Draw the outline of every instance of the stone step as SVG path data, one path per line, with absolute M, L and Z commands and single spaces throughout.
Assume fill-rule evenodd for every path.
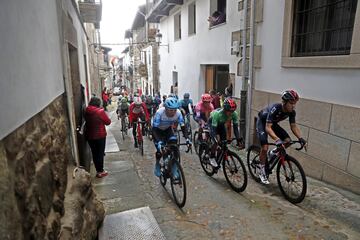
M 143 207 L 105 216 L 104 222 L 99 230 L 99 240 L 106 240 L 110 239 L 114 240 L 127 239 L 137 240 L 144 239 L 166 239 L 160 228 L 149 207 Z

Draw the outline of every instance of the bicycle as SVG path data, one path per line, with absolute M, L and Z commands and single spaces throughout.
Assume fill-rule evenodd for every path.
M 190 139 L 192 139 L 192 130 L 190 120 L 190 113 L 186 114 L 184 119 L 185 123 L 186 130 Z
M 280 190 L 283 195 L 289 202 L 294 203 L 298 203 L 302 202 L 305 197 L 307 190 L 307 183 L 305 174 L 303 168 L 297 160 L 286 153 L 286 149 L 282 146 L 276 146 L 276 144 L 270 143 L 269 144 L 277 147 L 273 151 L 277 154 L 271 159 L 266 161 L 265 170 L 268 177 L 271 174 L 273 169 L 277 166 L 276 171 L 277 180 Z M 259 166 L 260 162 L 260 147 L 256 145 L 253 145 L 248 148 L 247 159 L 248 168 L 251 175 L 255 181 L 260 182 L 260 177 L 259 179 L 258 173 L 260 170 Z M 299 141 L 292 141 L 286 144 L 289 144 L 289 146 L 298 143 L 300 143 L 301 147 L 295 149 L 299 151 L 303 149 L 304 145 L 302 145 Z M 299 193 L 292 193 L 291 190 L 292 187 L 297 188 L 298 183 L 301 184 Z
M 203 145 L 209 145 L 211 144 L 210 137 L 210 132 L 208 127 L 207 124 L 203 124 L 205 125 L 200 125 L 199 129 L 196 131 L 194 133 L 193 139 L 194 147 L 196 154 L 199 155 L 199 149 L 200 145 L 202 145 L 204 149 L 205 146 Z
M 143 137 L 142 127 L 141 126 L 142 124 L 146 124 L 146 121 L 143 121 L 139 119 L 138 120 L 136 123 L 137 127 L 136 125 L 136 138 L 138 143 L 138 147 L 140 150 L 142 157 L 144 154 Z
M 129 134 L 128 133 L 128 118 L 126 113 L 124 114 L 123 114 L 120 116 L 121 120 L 121 131 L 123 140 L 125 140 L 125 135 Z
M 222 165 L 224 175 L 228 183 L 233 190 L 237 192 L 241 192 L 245 190 L 247 186 L 247 172 L 244 164 L 239 156 L 234 152 L 230 150 L 227 145 L 237 139 L 235 138 L 230 141 L 225 140 L 218 144 L 218 140 L 214 139 L 215 143 L 212 144 L 217 144 L 216 154 L 215 158 L 217 165 L 216 167 L 211 164 L 210 161 L 211 144 L 203 144 L 199 145 L 199 154 L 200 163 L 205 173 L 209 176 L 212 176 L 219 171 L 218 170 Z M 238 180 L 239 184 L 236 184 L 236 180 Z
M 178 144 L 177 141 L 169 141 L 165 146 L 161 146 L 162 157 L 159 162 L 160 166 L 160 175 L 159 179 L 161 184 L 164 188 L 168 179 L 170 179 L 170 183 L 173 197 L 176 203 L 180 209 L 185 205 L 186 199 L 186 182 L 184 173 L 181 164 L 179 146 L 183 145 L 187 145 L 188 149 L 185 152 L 189 152 L 191 148 L 191 145 L 185 143 L 181 144 Z
M 144 136 L 148 136 L 149 140 L 152 141 L 152 128 L 150 123 L 145 123 L 144 128 L 144 134 L 145 132 Z

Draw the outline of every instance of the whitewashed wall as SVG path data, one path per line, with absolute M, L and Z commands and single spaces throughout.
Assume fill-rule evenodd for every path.
M 2 1 L 0 9 L 0 50 L 1 54 L 0 63 L 0 110 L 1 114 L 0 129 L 0 140 L 10 133 L 34 115 L 40 111 L 59 95 L 64 92 L 62 73 L 62 67 L 59 36 L 58 21 L 55 1 L 30 0 L 28 1 Z
M 64 88 L 62 58 L 57 12 L 55 0 L 46 1 L 38 0 L 34 0 L 22 1 L 16 0 L 14 1 L 2 1 L 0 11 L 0 50 L 1 54 L 0 63 L 0 111 L 2 112 L 0 123 L 0 139 L 3 138 L 40 111 L 49 104 L 57 97 L 64 92 Z M 86 48 L 85 36 L 77 15 L 70 0 L 62 1 L 64 10 L 65 8 L 71 16 L 77 32 L 79 61 L 79 65 L 81 82 L 85 87 L 85 71 L 83 53 Z
M 237 1 L 227 1 L 227 20 L 226 24 L 209 29 L 209 25 L 207 20 L 210 14 L 210 1 L 206 0 L 198 0 L 196 3 L 196 34 L 188 36 L 188 5 L 194 1 L 185 1 L 183 5 L 172 11 L 168 17 L 162 19 L 159 26 L 160 30 L 163 35 L 162 44 L 170 44 L 169 53 L 166 46 L 160 47 L 160 90 L 161 94 L 166 94 L 170 92 L 170 87 L 172 84 L 172 71 L 178 71 L 178 86 L 179 96 L 182 96 L 185 92 L 189 92 L 194 100 L 198 99 L 205 89 L 204 74 L 201 70 L 206 69 L 201 65 L 214 64 L 229 64 L 229 73 L 236 73 L 236 69 L 239 58 L 230 54 L 231 50 L 231 33 L 240 29 L 240 14 L 237 9 Z M 174 41 L 174 15 L 180 11 L 181 13 L 181 40 Z M 239 81 L 235 84 L 241 84 Z
M 257 34 L 257 44 L 262 45 L 262 67 L 255 72 L 255 89 L 257 90 L 276 93 L 280 93 L 285 89 L 291 88 L 296 89 L 303 98 L 325 102 L 356 107 L 360 107 L 360 69 L 317 69 L 295 68 L 281 68 L 282 37 L 285 0 L 279 1 L 264 1 L 264 21 L 258 25 Z

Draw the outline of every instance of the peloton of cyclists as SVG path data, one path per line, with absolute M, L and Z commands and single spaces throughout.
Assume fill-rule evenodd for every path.
M 282 93 L 282 103 L 275 103 L 267 107 L 260 111 L 258 115 L 258 119 L 256 125 L 256 129 L 261 146 L 260 159 L 261 162 L 260 167 L 260 172 L 259 176 L 262 183 L 265 184 L 269 184 L 266 174 L 265 169 L 265 165 L 267 156 L 268 146 L 268 135 L 274 140 L 276 145 L 280 146 L 283 145 L 287 148 L 287 143 L 291 140 L 289 135 L 283 128 L 278 125 L 279 122 L 288 118 L 289 118 L 290 127 L 292 132 L 299 140 L 302 145 L 306 145 L 306 141 L 301 137 L 301 133 L 296 123 L 295 119 L 296 115 L 295 108 L 296 104 L 299 100 L 299 96 L 297 92 L 293 90 L 287 90 Z

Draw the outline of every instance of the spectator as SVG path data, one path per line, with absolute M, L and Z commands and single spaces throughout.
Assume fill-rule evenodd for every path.
M 93 160 L 96 170 L 96 177 L 101 178 L 107 176 L 108 172 L 104 170 L 104 158 L 106 139 L 107 132 L 106 131 L 105 125 L 110 125 L 111 121 L 105 112 L 100 106 L 101 102 L 100 98 L 96 97 L 91 97 L 89 104 L 85 111 L 85 115 L 86 125 L 85 136 L 88 142 L 92 152 Z
M 233 86 L 231 82 L 229 86 L 225 88 L 225 97 L 232 97 L 233 95 Z
M 220 99 L 219 95 L 216 94 L 215 90 L 212 90 L 209 92 L 212 98 L 212 101 L 211 102 L 215 110 L 216 109 L 221 107 L 220 103 Z
M 223 13 L 219 11 L 215 11 L 208 19 L 209 23 L 210 23 L 210 27 L 215 26 L 221 23 L 225 22 L 226 18 L 226 15 Z

